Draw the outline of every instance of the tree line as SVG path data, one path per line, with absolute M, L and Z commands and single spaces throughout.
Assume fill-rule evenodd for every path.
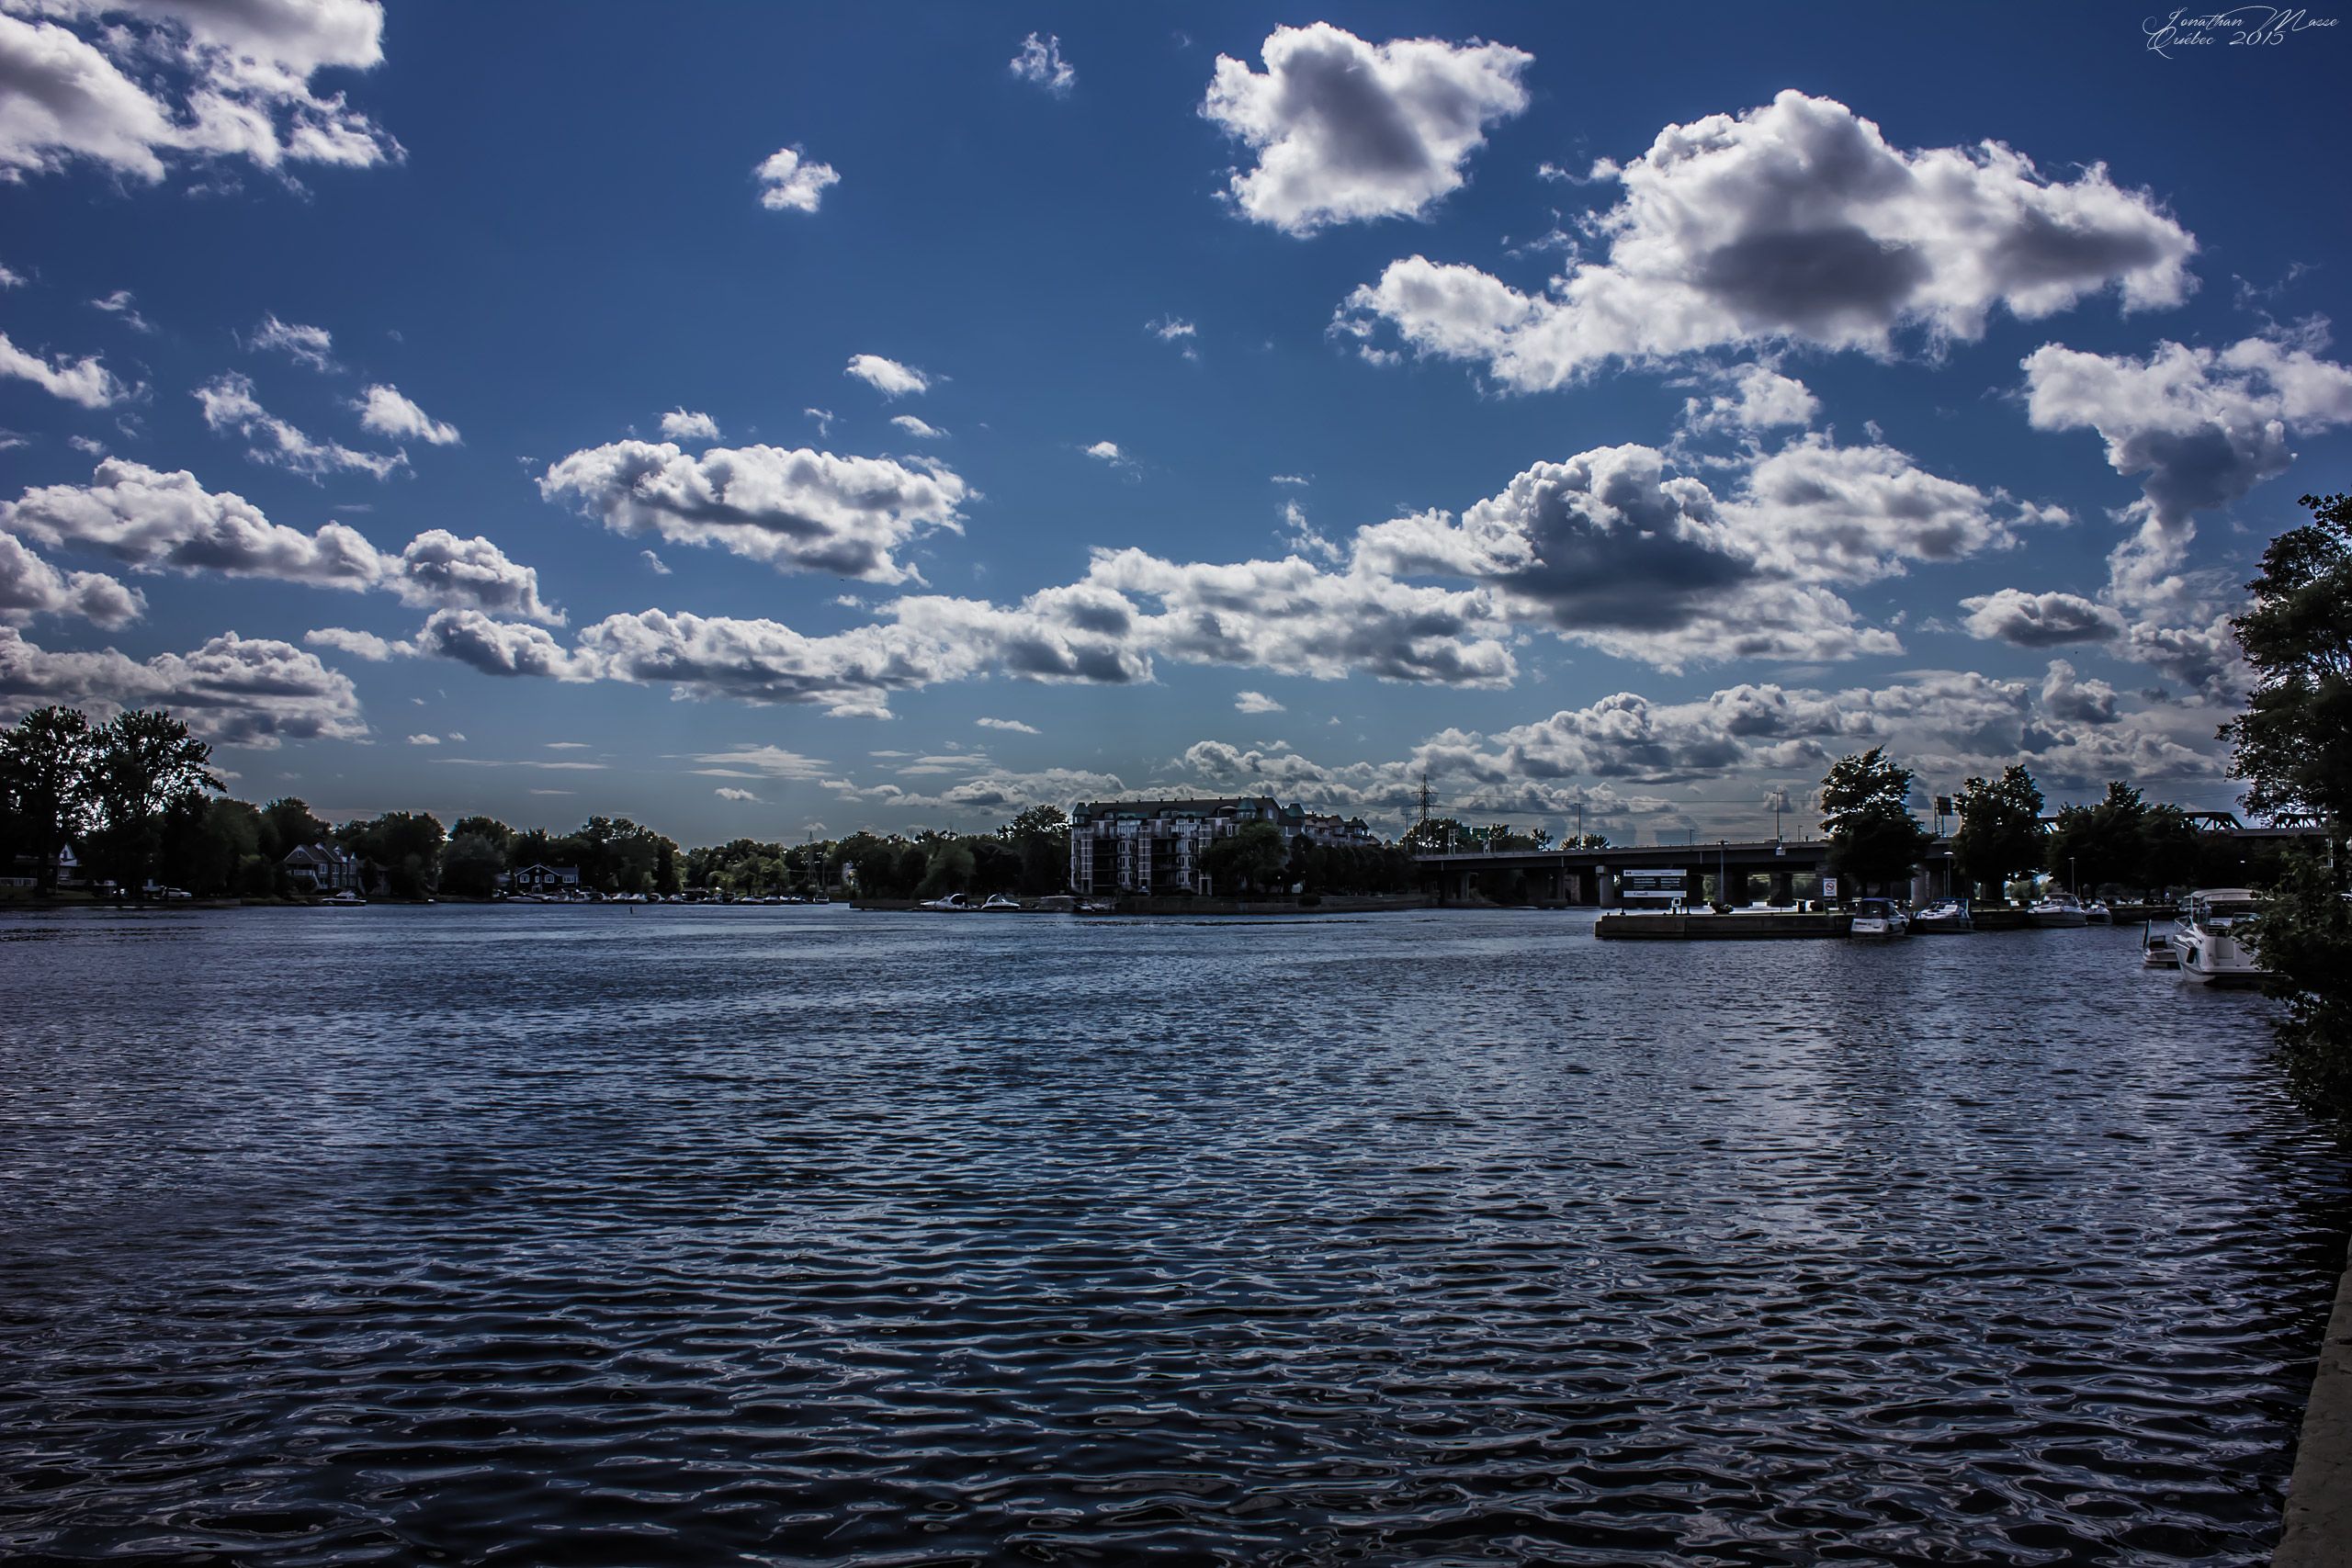
M 2064 807 L 2050 818 L 2043 794 L 2027 766 L 2013 763 L 1996 777 L 1969 777 L 1950 800 L 1960 823 L 1951 839 L 1951 870 L 1975 897 L 2006 899 L 2014 885 L 2047 873 L 2085 895 L 2155 897 L 2240 873 L 2243 849 L 2199 830 L 2199 818 L 2172 804 L 2149 802 L 2138 787 L 2112 780 L 2098 802 Z M 1823 829 L 1830 845 L 1826 868 L 1865 891 L 1907 884 L 1935 840 L 1909 807 L 1917 775 L 1879 748 L 1840 758 L 1822 782 Z

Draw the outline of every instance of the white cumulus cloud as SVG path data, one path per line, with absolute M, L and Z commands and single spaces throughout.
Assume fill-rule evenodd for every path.
M 888 398 L 921 393 L 930 389 L 933 379 L 926 372 L 883 356 L 870 354 L 858 354 L 849 359 L 844 374 L 865 382 Z
M 762 186 L 759 198 L 762 206 L 769 210 L 790 210 L 812 213 L 818 211 L 824 191 L 840 181 L 840 175 L 831 165 L 806 158 L 799 147 L 786 147 L 775 152 L 759 164 L 754 173 Z
M 437 446 L 458 444 L 460 435 L 455 425 L 430 418 L 420 406 L 390 385 L 379 384 L 366 387 L 362 399 L 353 405 L 361 414 L 361 423 L 365 428 L 394 439 L 415 439 Z
M 2098 165 L 2063 182 L 2045 177 L 2026 156 L 1999 143 L 1905 152 L 1841 103 L 1786 90 L 1763 107 L 1664 128 L 1646 152 L 1623 166 L 1603 159 L 1593 175 L 1620 183 L 1623 198 L 1594 221 L 1606 254 L 1580 261 L 1541 293 L 1527 294 L 1472 266 L 1408 257 L 1349 297 L 1339 324 L 1361 335 L 1385 323 L 1419 353 L 1479 362 L 1502 385 L 1521 391 L 1559 388 L 1612 359 L 1636 362 L 1735 345 L 1796 343 L 1890 355 L 1896 332 L 1913 328 L 1936 340 L 1975 340 L 1995 309 L 2038 320 L 2112 288 L 2127 309 L 2177 306 L 2189 292 L 2195 240 L 2146 193 L 2120 187 Z
M 624 441 L 573 453 L 551 466 L 538 483 L 548 500 L 568 499 L 619 534 L 655 534 L 673 542 L 716 546 L 785 570 L 819 571 L 878 582 L 918 581 L 918 574 L 892 554 L 923 529 L 960 529 L 959 507 L 970 493 L 963 480 L 945 468 L 774 446 L 716 447 L 690 456 L 674 444 Z
M 1238 212 L 1296 236 L 1333 223 L 1420 215 L 1464 183 L 1464 166 L 1492 124 L 1523 111 L 1529 99 L 1519 79 L 1534 57 L 1501 44 L 1401 39 L 1376 46 L 1326 22 L 1305 28 L 1279 27 L 1261 46 L 1264 73 L 1220 54 L 1200 112 L 1256 153 L 1256 165 L 1232 174 L 1227 193 Z

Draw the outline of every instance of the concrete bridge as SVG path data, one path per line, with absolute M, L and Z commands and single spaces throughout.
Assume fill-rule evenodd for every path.
M 1628 871 L 1683 870 L 1686 874 L 1685 901 L 1695 906 L 1717 897 L 1735 906 L 1757 902 L 1784 903 L 1818 896 L 1816 881 L 1792 886 L 1795 877 L 1819 877 L 1830 846 L 1825 839 L 1701 841 L 1684 844 L 1434 853 L 1416 856 L 1425 888 L 1445 902 L 1472 897 L 1560 906 L 1614 906 L 1616 877 Z M 2290 840 L 2324 839 L 2317 828 L 2217 826 L 2205 827 L 2199 837 L 2228 840 L 2238 854 L 2237 884 L 2245 881 L 2248 856 Z M 1947 835 L 1928 844 L 1908 894 L 1915 903 L 1946 896 L 1962 884 L 1952 870 L 1952 840 Z
M 1722 840 L 1687 844 L 1439 853 L 1416 856 L 1426 887 L 1446 902 L 1468 897 L 1510 898 L 1517 887 L 1527 903 L 1595 907 L 1615 904 L 1614 880 L 1623 872 L 1681 870 L 1686 873 L 1686 902 L 1702 905 L 1721 886 L 1729 888 L 1733 904 L 1764 901 L 1786 903 L 1815 895 L 1810 883 L 1801 894 L 1792 884 L 1796 876 L 1818 877 L 1829 846 L 1822 840 Z M 1930 852 L 1929 861 L 1939 872 L 1948 840 Z

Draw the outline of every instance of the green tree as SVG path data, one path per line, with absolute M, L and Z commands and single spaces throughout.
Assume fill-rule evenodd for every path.
M 33 857 L 38 886 L 44 893 L 53 888 L 58 853 L 88 831 L 95 819 L 94 768 L 97 740 L 85 715 L 77 709 L 52 705 L 35 710 L 0 734 L 0 852 Z
M 1200 855 L 1200 868 L 1210 879 L 1211 892 L 1230 894 L 1243 890 L 1257 890 L 1277 880 L 1289 861 L 1280 828 L 1268 821 L 1244 822 L 1234 834 L 1215 840 Z
M 933 898 L 953 892 L 968 892 L 972 889 L 976 867 L 972 850 L 958 840 L 944 839 L 929 851 L 925 871 L 915 891 L 918 897 Z
M 1831 842 L 1826 864 L 1832 874 L 1853 882 L 1864 892 L 1872 885 L 1897 882 L 1908 877 L 1932 837 L 1911 814 L 1906 805 L 1914 773 L 1884 756 L 1883 747 L 1847 756 L 1835 763 L 1824 779 L 1821 795 L 1824 831 Z
M 2274 538 L 2262 558 L 2260 575 L 2248 586 L 2253 604 L 2231 623 L 2256 682 L 2245 712 L 2220 731 L 2233 746 L 2232 773 L 2247 781 L 2247 808 L 2272 818 L 2321 824 L 2332 852 L 2345 846 L 2352 829 L 2352 494 L 2301 497 L 2313 519 Z M 2290 1082 L 2307 1102 L 2352 1115 L 2352 915 L 2344 895 L 2346 857 L 2301 852 L 2289 857 L 2253 933 L 2270 992 L 2286 1004 L 2276 1029 Z
M 1065 812 L 1058 807 L 1048 805 L 1029 807 L 1019 814 L 1001 831 L 1001 837 L 1016 850 L 1020 863 L 1017 883 L 1019 892 L 1034 896 L 1065 891 L 1069 881 L 1070 824 Z
M 2072 874 L 2085 891 L 2114 886 L 2143 892 L 2162 886 L 2175 878 L 2163 874 L 2177 862 L 2166 840 L 2187 826 L 2177 811 L 2145 803 L 2139 789 L 2110 781 L 2102 800 L 2087 806 L 2071 806 L 2061 809 L 2048 839 L 2048 865 L 2055 875 Z
M 160 852 L 161 874 L 166 882 L 198 894 L 210 896 L 234 892 L 248 886 L 248 862 L 259 862 L 262 824 L 259 809 L 243 800 L 212 799 L 193 814 L 186 814 L 168 821 Z M 260 885 L 266 892 L 271 882 L 265 876 Z
M 488 897 L 496 890 L 498 875 L 506 868 L 495 841 L 484 832 L 460 829 L 452 836 L 441 856 L 439 886 L 444 893 L 465 897 Z
M 2043 866 L 2046 844 L 2041 817 L 2045 799 L 2027 769 L 2013 763 L 1996 780 L 1970 776 L 1953 798 L 1962 824 L 1953 840 L 1954 863 L 1964 878 L 1997 892 L 2012 878 L 2037 872 Z
M 96 731 L 92 784 L 101 825 L 91 840 L 97 869 L 126 889 L 136 891 L 145 885 L 167 832 L 177 829 L 204 810 L 208 795 L 225 787 L 209 770 L 209 747 L 192 737 L 185 724 L 162 710 L 127 710 Z
M 1472 831 L 1457 819 L 1450 818 L 1432 818 L 1414 824 L 1398 842 L 1410 854 L 1425 854 L 1466 852 L 1474 848 Z
M 329 825 L 316 817 L 300 798 L 288 796 L 272 800 L 261 808 L 261 852 L 276 863 L 298 847 L 329 841 L 334 837 Z
M 395 897 L 422 898 L 436 886 L 445 833 L 439 819 L 428 813 L 388 812 L 369 820 L 347 823 L 336 831 L 336 839 L 348 850 L 381 870 L 386 889 Z

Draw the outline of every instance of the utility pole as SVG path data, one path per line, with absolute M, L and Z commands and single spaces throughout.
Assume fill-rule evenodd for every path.
M 1579 799 L 1577 805 L 1577 840 L 1580 847 L 1583 843 L 1585 833 L 1585 803 Z

